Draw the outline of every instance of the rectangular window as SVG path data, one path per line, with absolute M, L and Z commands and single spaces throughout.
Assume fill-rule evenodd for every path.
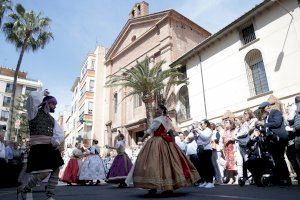
M 91 63 L 90 69 L 94 70 L 95 60 L 92 60 Z
M 9 107 L 11 102 L 11 97 L 4 96 L 3 101 L 3 106 L 5 107 Z
M 142 106 L 142 97 L 141 99 L 140 95 L 134 95 L 133 99 L 134 97 L 133 101 L 134 99 L 134 108 L 138 108 L 138 107 Z
M 6 86 L 6 88 L 5 92 L 8 93 L 12 93 L 13 85 L 12 83 L 7 83 Z
M 118 95 L 116 92 L 114 95 L 114 113 L 117 113 L 118 107 Z
M 90 92 L 94 92 L 94 80 L 90 80 L 89 86 L 89 90 Z
M 244 45 L 247 44 L 252 41 L 256 39 L 256 37 L 254 29 L 253 24 L 250 25 L 242 29 L 241 33 L 243 40 Z
M 88 114 L 92 115 L 93 113 L 93 102 L 88 102 Z
M 6 111 L 2 110 L 1 113 L 1 119 L 0 120 L 3 121 L 7 121 L 9 116 L 9 111 Z

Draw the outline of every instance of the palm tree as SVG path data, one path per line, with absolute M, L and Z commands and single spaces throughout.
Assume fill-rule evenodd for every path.
M 2 21 L 5 13 L 7 10 L 11 10 L 11 1 L 9 0 L 0 0 L 0 26 L 2 25 Z
M 41 48 L 42 50 L 45 46 L 53 37 L 52 33 L 48 31 L 51 20 L 47 17 L 43 17 L 41 12 L 37 14 L 31 10 L 26 12 L 24 8 L 20 3 L 15 6 L 15 12 L 8 15 L 9 19 L 3 26 L 3 31 L 6 37 L 6 40 L 14 44 L 17 50 L 20 50 L 20 54 L 18 60 L 14 75 L 14 79 L 12 93 L 12 98 L 11 102 L 7 129 L 6 134 L 6 138 L 10 139 L 11 136 L 13 120 L 12 119 L 14 108 L 15 97 L 16 91 L 17 79 L 21 64 L 23 56 L 25 51 L 36 51 Z
M 153 119 L 153 103 L 155 99 L 155 95 L 160 94 L 162 90 L 164 94 L 164 98 L 166 98 L 168 93 L 171 86 L 186 83 L 188 83 L 184 80 L 180 80 L 179 77 L 184 74 L 178 71 L 178 67 L 170 68 L 166 70 L 162 71 L 162 66 L 166 61 L 160 61 L 155 64 L 152 68 L 149 65 L 149 58 L 147 58 L 141 62 L 137 62 L 137 66 L 130 69 L 122 68 L 115 74 L 110 76 L 108 81 L 106 83 L 106 87 L 115 87 L 119 86 L 122 88 L 130 88 L 130 92 L 123 98 L 123 100 L 129 96 L 138 95 L 142 98 L 143 103 L 145 104 L 146 110 L 147 124 L 150 125 Z

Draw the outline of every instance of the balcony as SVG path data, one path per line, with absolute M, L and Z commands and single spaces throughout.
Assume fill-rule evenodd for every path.
M 83 124 L 86 126 L 92 126 L 93 118 L 92 118 L 93 116 L 89 114 L 86 114 L 82 113 L 79 117 L 79 121 L 77 123 L 77 128 Z M 82 119 L 82 123 L 81 121 Z
M 81 107 L 85 100 L 88 99 L 93 99 L 94 97 L 94 92 L 89 91 L 85 91 L 81 97 L 79 101 L 79 107 Z
M 87 69 L 85 73 L 80 81 L 80 87 L 82 87 L 83 86 L 85 82 L 87 77 L 95 77 L 95 71 L 91 69 Z

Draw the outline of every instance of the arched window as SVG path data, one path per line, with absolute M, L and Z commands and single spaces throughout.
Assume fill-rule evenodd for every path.
M 180 122 L 190 118 L 190 107 L 189 103 L 188 90 L 187 86 L 182 86 L 178 93 L 178 94 L 177 111 L 177 120 Z
M 118 105 L 118 95 L 116 92 L 114 95 L 114 113 L 117 113 Z
M 258 49 L 254 49 L 250 51 L 249 51 L 245 57 L 245 61 L 246 65 L 247 73 L 251 96 L 255 96 L 269 91 L 269 88 L 266 74 L 263 59 L 261 53 Z

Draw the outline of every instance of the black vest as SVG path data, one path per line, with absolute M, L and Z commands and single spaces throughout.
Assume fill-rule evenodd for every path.
M 29 121 L 29 125 L 30 135 L 38 135 L 53 136 L 54 123 L 54 119 L 50 114 L 46 114 L 43 110 L 44 109 L 39 109 L 37 114 L 35 118 Z

